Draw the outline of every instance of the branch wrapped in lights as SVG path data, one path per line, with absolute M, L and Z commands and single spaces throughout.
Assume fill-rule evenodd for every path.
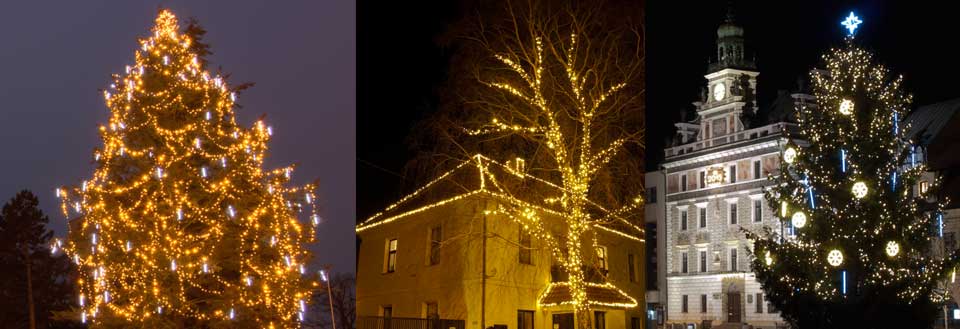
M 794 327 L 848 326 L 871 327 L 873 322 L 894 321 L 880 327 L 907 320 L 890 317 L 924 314 L 933 306 L 932 291 L 956 266 L 958 253 L 937 258 L 930 252 L 937 241 L 930 232 L 944 204 L 921 208 L 934 188 L 918 196 L 910 192 L 927 168 L 910 160 L 912 148 L 906 134 L 908 126 L 897 121 L 908 113 L 912 97 L 901 89 L 902 77 L 894 76 L 868 52 L 847 38 L 843 47 L 832 49 L 823 56 L 825 70 L 811 73 L 816 106 L 799 105 L 796 114 L 801 136 L 811 144 L 800 152 L 793 140 L 787 147 L 780 165 L 780 174 L 772 179 L 776 182 L 766 193 L 768 204 L 774 205 L 784 223 L 793 222 L 795 236 L 781 236 L 779 231 L 747 232 L 755 242 L 753 267 L 771 302 Z M 909 319 L 916 323 L 927 323 L 925 319 Z
M 315 225 L 319 223 L 314 184 L 290 188 L 291 166 L 268 171 L 262 169 L 272 129 L 259 120 L 250 130 L 237 125 L 234 113 L 236 96 L 223 77 L 211 75 L 191 48 L 192 37 L 181 33 L 175 15 L 165 9 L 159 13 L 151 37 L 141 40 L 133 65 L 126 67 L 124 75 L 113 75 L 113 83 L 103 96 L 111 113 L 110 122 L 99 129 L 104 145 L 93 153 L 96 166 L 93 176 L 79 187 L 56 189 L 64 215 L 74 219 L 64 251 L 71 255 L 79 269 L 81 319 L 97 324 L 120 323 L 126 326 L 166 327 L 172 324 L 236 327 L 240 321 L 254 327 L 297 327 L 313 284 L 303 268 L 312 255 L 304 247 L 315 240 Z

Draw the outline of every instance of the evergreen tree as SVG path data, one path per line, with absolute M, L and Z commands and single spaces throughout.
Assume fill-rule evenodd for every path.
M 58 189 L 65 214 L 79 216 L 72 225 L 65 248 L 79 267 L 81 319 L 99 326 L 166 328 L 170 327 L 251 328 L 299 326 L 313 285 L 304 268 L 310 256 L 304 245 L 313 241 L 319 219 L 314 206 L 314 186 L 288 187 L 292 166 L 269 171 L 262 169 L 272 129 L 259 120 L 250 130 L 239 126 L 234 116 L 235 95 L 222 76 L 213 76 L 205 70 L 203 55 L 211 53 L 206 45 L 196 46 L 203 31 L 195 23 L 183 34 L 172 12 L 160 11 L 150 38 L 141 39 L 134 64 L 118 75 L 103 96 L 111 113 L 109 123 L 99 128 L 104 145 L 93 153 L 96 166 L 92 178 L 76 188 Z
M 753 268 L 769 300 L 794 328 L 878 328 L 921 327 L 931 325 L 936 313 L 934 288 L 954 269 L 957 256 L 941 257 L 933 253 L 942 205 L 927 206 L 925 200 L 934 190 L 918 195 L 912 191 L 919 177 L 927 168 L 915 160 L 914 148 L 904 135 L 908 125 L 901 121 L 908 112 L 912 98 L 901 89 L 902 77 L 891 75 L 888 69 L 875 61 L 872 54 L 855 43 L 852 36 L 846 39 L 844 45 L 830 50 L 823 57 L 824 69 L 811 72 L 816 103 L 797 107 L 800 135 L 789 143 L 782 154 L 779 175 L 773 178 L 776 183 L 766 193 L 766 198 L 784 221 L 784 230 L 747 233 L 755 242 Z
M 65 312 L 73 307 L 74 288 L 70 275 L 72 269 L 68 258 L 61 253 L 52 252 L 50 243 L 53 232 L 47 228 L 48 218 L 38 207 L 38 199 L 32 192 L 25 190 L 20 192 L 5 205 L 0 212 L 0 269 L 0 311 L 0 324 L 5 327 L 30 328 L 64 328 L 75 326 L 68 321 L 55 321 L 53 312 Z

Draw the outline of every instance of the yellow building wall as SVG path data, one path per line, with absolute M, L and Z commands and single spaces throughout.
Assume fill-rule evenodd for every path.
M 537 308 L 537 298 L 550 282 L 551 254 L 544 247 L 544 242 L 534 239 L 532 265 L 519 263 L 519 243 L 520 225 L 511 219 L 496 215 L 486 215 L 486 281 L 482 280 L 483 266 L 482 257 L 483 251 L 484 209 L 495 209 L 497 199 L 478 195 L 412 215 L 359 233 L 360 244 L 357 279 L 357 316 L 379 316 L 382 305 L 392 305 L 394 317 L 425 317 L 425 302 L 437 302 L 440 317 L 446 319 L 464 319 L 468 329 L 483 329 L 498 324 L 505 324 L 509 328 L 517 328 L 517 310 L 535 311 L 535 328 L 552 328 L 552 311 Z M 607 246 L 609 255 L 610 281 L 638 300 L 639 306 L 630 310 L 605 310 L 608 328 L 630 328 L 630 317 L 640 317 L 644 322 L 644 244 L 611 233 L 600 232 L 601 244 Z M 443 240 L 439 265 L 428 265 L 430 228 L 441 224 Z M 387 241 L 394 238 L 398 240 L 396 273 L 384 273 Z M 627 254 L 635 254 L 638 280 L 629 282 Z M 486 292 L 484 309 L 483 296 L 484 284 Z

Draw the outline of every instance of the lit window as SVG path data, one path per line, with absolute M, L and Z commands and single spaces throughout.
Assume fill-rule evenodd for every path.
M 598 265 L 602 270 L 607 271 L 608 269 L 608 265 L 607 248 L 604 246 L 599 246 L 597 249 Z
M 921 181 L 919 185 L 920 194 L 926 194 L 929 188 L 929 184 L 928 182 L 924 180 L 925 181 Z

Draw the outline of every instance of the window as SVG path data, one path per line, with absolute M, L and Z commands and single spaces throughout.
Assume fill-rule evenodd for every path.
M 707 296 L 706 294 L 702 294 L 700 300 L 700 307 L 701 313 L 707 313 Z
M 737 248 L 734 248 L 730 249 L 730 270 L 735 272 L 739 270 L 738 269 Z
M 706 228 L 707 224 L 707 211 L 706 207 L 701 207 L 703 208 L 699 208 L 699 227 L 702 228 Z
M 687 230 L 687 223 L 688 215 L 687 210 L 683 209 L 685 210 L 681 210 L 680 215 L 680 230 Z
M 734 202 L 729 204 L 729 222 L 732 226 L 738 224 L 737 207 L 737 203 Z
M 595 311 L 595 323 L 594 328 L 597 329 L 605 329 L 605 312 L 599 311 Z
M 524 264 L 532 265 L 532 234 L 528 230 L 524 229 L 522 225 L 520 225 L 519 234 L 519 263 Z
M 762 220 L 762 201 L 758 199 L 759 200 L 754 200 L 753 215 L 753 221 L 756 222 L 761 222 Z
M 707 251 L 702 249 L 699 253 L 699 261 L 700 265 L 699 270 L 701 272 L 707 272 Z
M 649 204 L 655 204 L 657 201 L 657 189 L 654 185 L 654 187 L 651 187 L 647 188 L 647 198 L 646 203 Z
M 608 269 L 608 262 L 607 247 L 603 246 L 598 246 L 597 251 L 597 259 L 598 265 L 603 271 L 607 271 Z
M 518 310 L 518 322 L 517 329 L 534 329 L 534 311 L 524 310 Z
M 729 168 L 728 174 L 730 183 L 736 183 L 737 174 L 736 169 L 736 165 L 730 165 Z
M 681 191 L 687 191 L 687 175 L 685 174 L 681 174 Z
M 439 305 L 435 302 L 428 302 L 424 304 L 424 318 L 429 319 L 439 319 L 438 306 Z
M 682 255 L 681 269 L 681 273 L 688 273 L 688 254 L 685 252 L 683 252 Z
M 631 282 L 635 282 L 637 281 L 636 274 L 636 265 L 635 258 L 633 254 L 628 254 L 628 267 L 629 281 Z
M 761 177 L 761 164 L 760 160 L 755 160 L 753 163 L 753 173 L 754 179 L 760 179 Z
M 699 174 L 699 188 L 703 189 L 704 188 L 706 187 L 706 183 L 705 176 L 706 172 L 704 171 L 700 171 Z
M 388 244 L 386 262 L 386 272 L 391 273 L 395 272 L 396 268 L 397 252 L 397 243 L 398 245 L 397 239 L 389 239 Z
M 631 317 L 631 329 L 642 329 L 641 326 L 641 322 L 640 318 L 636 317 Z
M 762 293 L 756 293 L 756 313 L 763 313 L 763 304 Z
M 919 190 L 920 194 L 926 194 L 929 188 L 929 184 L 928 182 L 924 180 L 919 183 Z
M 439 264 L 440 260 L 440 252 L 442 236 L 441 226 L 437 225 L 430 229 L 430 240 L 429 261 L 429 265 L 434 265 Z
M 686 295 L 682 295 L 682 302 L 681 309 L 682 313 L 688 313 L 688 296 Z

